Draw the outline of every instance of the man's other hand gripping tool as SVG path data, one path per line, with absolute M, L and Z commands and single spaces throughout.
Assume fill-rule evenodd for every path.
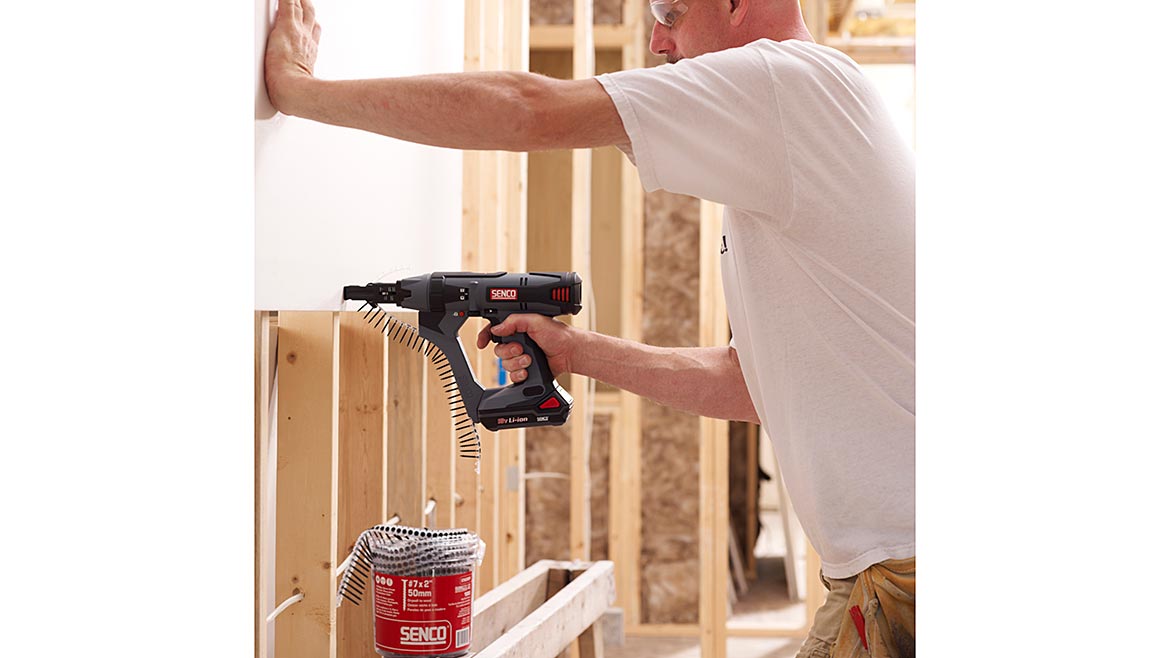
M 343 299 L 364 301 L 372 306 L 391 304 L 419 311 L 419 334 L 442 351 L 451 367 L 468 415 L 489 430 L 565 424 L 570 414 L 574 400 L 555 380 L 544 351 L 523 332 L 504 337 L 490 336 L 497 343 L 519 343 L 531 359 L 526 381 L 486 390 L 475 379 L 458 334 L 467 317 L 485 317 L 494 327 L 514 313 L 534 313 L 552 317 L 581 311 L 582 280 L 576 272 L 490 273 L 436 272 L 400 280 L 395 283 L 372 283 L 362 286 L 345 286 Z

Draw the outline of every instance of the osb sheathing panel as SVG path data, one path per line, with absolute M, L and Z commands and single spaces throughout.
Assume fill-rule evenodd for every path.
M 699 418 L 649 402 L 643 405 L 642 470 L 642 623 L 694 623 L 698 621 L 699 574 Z M 699 296 L 699 200 L 663 192 L 646 194 L 645 235 L 645 273 L 644 340 L 651 345 L 686 347 L 698 345 Z
M 534 477 L 526 480 L 526 564 L 530 565 L 542 559 L 569 560 L 570 513 L 569 480 L 563 477 Z M 594 417 L 590 456 L 591 482 L 591 560 L 608 559 L 608 496 L 609 450 L 612 416 L 597 413 Z M 526 472 L 531 473 L 553 473 L 567 475 L 570 470 L 570 432 L 568 424 L 560 427 L 528 429 L 526 433 Z M 575 408 L 573 413 L 584 413 L 583 409 Z
M 548 25 L 569 24 L 573 23 L 573 0 L 532 0 L 530 4 L 530 21 L 532 25 Z M 621 0 L 594 0 L 593 10 L 594 14 L 594 24 L 621 24 Z

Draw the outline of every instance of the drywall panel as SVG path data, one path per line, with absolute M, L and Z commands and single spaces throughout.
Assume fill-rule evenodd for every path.
M 256 115 L 255 120 L 256 308 L 266 310 L 326 310 L 339 308 L 342 286 L 433 271 L 459 269 L 462 179 L 461 152 L 416 145 L 365 132 L 315 123 L 275 113 L 267 100 L 263 80 L 263 51 L 275 12 L 275 1 L 256 0 Z M 332 0 L 315 4 L 322 31 L 316 74 L 323 79 L 377 78 L 460 71 L 463 66 L 463 0 L 447 0 L 419 3 L 379 0 Z

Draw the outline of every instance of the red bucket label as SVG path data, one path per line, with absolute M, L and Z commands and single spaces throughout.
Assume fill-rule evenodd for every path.
M 375 643 L 379 650 L 401 654 L 434 655 L 455 652 L 469 647 L 471 638 L 472 572 L 454 575 L 433 577 L 411 576 L 398 576 L 374 571 L 374 607 Z

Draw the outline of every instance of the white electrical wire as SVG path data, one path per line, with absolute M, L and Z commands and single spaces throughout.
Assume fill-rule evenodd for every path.
M 424 509 L 424 521 L 425 527 L 433 527 L 436 523 L 436 515 L 437 503 L 435 499 L 431 498 L 428 501 Z
M 267 618 L 267 623 L 272 623 L 279 614 L 292 605 L 304 599 L 304 593 L 298 593 L 287 599 L 272 611 Z
M 335 577 L 341 575 L 349 565 L 351 562 L 354 554 L 352 550 L 351 552 L 343 562 L 339 565 L 335 571 Z
M 526 472 L 523 479 L 563 479 L 567 480 L 571 478 L 568 474 L 556 472 Z

